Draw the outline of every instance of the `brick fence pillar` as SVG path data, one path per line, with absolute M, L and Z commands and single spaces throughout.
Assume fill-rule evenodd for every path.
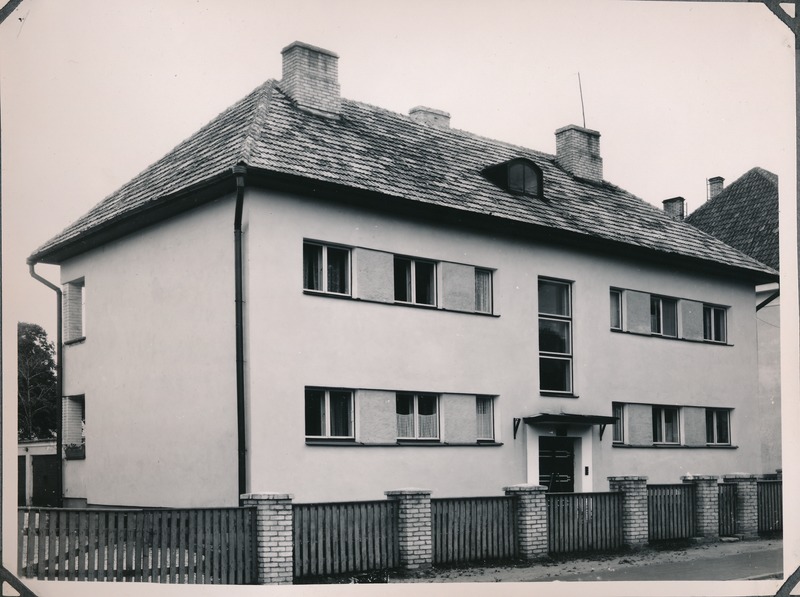
M 504 488 L 504 494 L 517 497 L 517 532 L 519 544 L 519 554 L 521 558 L 529 560 L 540 558 L 548 555 L 548 532 L 547 525 L 546 486 L 521 484 Z
M 293 567 L 293 510 L 292 503 L 293 495 L 273 493 L 250 493 L 241 495 L 242 506 L 256 506 L 256 534 L 258 584 L 292 584 L 294 572 Z
M 648 506 L 646 476 L 621 476 L 617 477 L 608 477 L 610 491 L 623 493 L 623 541 L 626 547 L 633 549 L 638 549 L 646 545 L 648 541 Z
M 741 536 L 746 539 L 756 538 L 758 534 L 757 486 L 757 482 L 758 476 L 751 474 L 730 474 L 722 476 L 724 481 L 730 483 L 735 483 L 737 495 L 736 506 L 736 534 Z
M 384 492 L 388 499 L 397 502 L 398 510 L 398 532 L 400 565 L 405 569 L 410 570 L 430 567 L 433 561 L 431 491 L 419 489 L 401 489 Z
M 719 539 L 719 492 L 718 477 L 709 475 L 691 475 L 681 477 L 683 483 L 695 485 L 695 509 L 696 535 L 710 541 Z

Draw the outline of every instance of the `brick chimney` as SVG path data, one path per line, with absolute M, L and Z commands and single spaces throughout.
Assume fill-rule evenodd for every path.
M 449 128 L 450 118 L 450 114 L 447 112 L 423 106 L 416 106 L 409 111 L 409 114 L 412 119 L 417 122 L 434 126 L 445 129 Z
M 668 199 L 662 201 L 664 210 L 667 215 L 676 220 L 683 220 L 685 216 L 685 199 L 682 197 L 676 197 Z
M 719 176 L 710 178 L 707 182 L 708 190 L 708 201 L 714 198 L 723 190 L 724 184 L 724 178 Z
M 326 117 L 338 118 L 341 109 L 340 87 L 338 81 L 338 55 L 330 51 L 300 42 L 296 41 L 282 49 L 283 69 L 280 87 L 301 109 Z
M 556 161 L 559 166 L 574 176 L 600 183 L 603 179 L 602 162 L 599 149 L 600 132 L 573 125 L 569 125 L 556 130 Z

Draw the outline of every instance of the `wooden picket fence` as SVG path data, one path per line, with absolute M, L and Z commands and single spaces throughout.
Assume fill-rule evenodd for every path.
M 52 580 L 125 581 L 143 582 L 215 584 L 250 584 L 256 581 L 255 509 L 249 508 L 147 510 L 19 508 L 18 572 L 21 577 Z
M 296 579 L 319 576 L 372 571 L 397 567 L 399 563 L 399 549 L 396 502 L 379 501 L 303 504 L 293 504 L 294 536 L 294 575 Z
M 554 493 L 546 495 L 547 507 L 548 548 L 549 554 L 559 554 L 617 550 L 623 547 L 622 521 L 623 517 L 623 494 L 618 492 L 599 492 L 597 493 Z
M 689 484 L 674 484 L 670 485 L 647 485 L 648 511 L 648 536 L 650 541 L 687 539 L 695 535 L 695 509 L 694 486 Z
M 718 503 L 719 521 L 719 535 L 722 537 L 729 537 L 734 535 L 736 531 L 737 488 L 735 483 L 718 483 L 719 499 Z
M 757 499 L 758 521 L 758 529 L 759 533 L 771 533 L 783 531 L 782 484 L 782 480 L 762 480 L 757 482 Z
M 518 554 L 516 523 L 516 498 L 512 496 L 457 498 L 431 499 L 433 564 L 438 564 L 515 558 Z

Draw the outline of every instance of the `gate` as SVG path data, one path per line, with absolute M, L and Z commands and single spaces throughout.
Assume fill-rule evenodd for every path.
M 604 551 L 620 549 L 623 545 L 622 523 L 623 513 L 623 494 L 618 492 L 588 493 L 550 494 L 546 495 L 547 509 L 548 548 L 549 554 L 575 553 L 594 551 Z
M 761 480 L 757 484 L 758 533 L 766 533 L 779 532 L 783 530 L 782 519 L 782 480 Z
M 736 529 L 737 488 L 735 483 L 722 483 L 718 485 L 719 493 L 719 536 L 724 537 L 734 536 Z

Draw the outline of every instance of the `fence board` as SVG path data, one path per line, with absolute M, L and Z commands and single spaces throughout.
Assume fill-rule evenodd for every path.
M 650 541 L 684 539 L 692 537 L 695 533 L 694 486 L 687 484 L 680 484 L 676 485 L 647 485 L 648 507 L 648 536 Z

